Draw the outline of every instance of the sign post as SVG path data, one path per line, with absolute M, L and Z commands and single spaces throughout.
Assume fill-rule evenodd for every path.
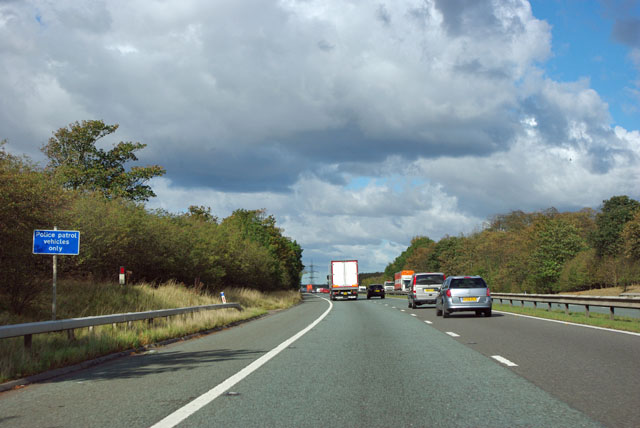
M 56 320 L 56 297 L 57 275 L 57 255 L 79 255 L 80 231 L 75 231 L 59 230 L 54 226 L 54 230 L 34 230 L 33 235 L 33 254 L 53 255 L 53 286 L 52 309 L 52 319 Z

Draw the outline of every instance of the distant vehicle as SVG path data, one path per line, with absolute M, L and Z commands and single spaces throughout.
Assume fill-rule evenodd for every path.
M 318 292 L 321 293 L 326 293 L 326 294 L 330 293 L 330 290 L 327 288 L 318 288 Z
M 385 292 L 392 291 L 394 291 L 395 287 L 394 285 L 394 281 L 386 281 L 385 280 L 384 285 Z
M 306 286 L 306 290 L 308 293 L 312 293 L 313 291 L 313 285 L 309 284 Z
M 331 300 L 335 300 L 339 298 L 344 299 L 353 299 L 357 300 L 358 296 L 358 260 L 344 260 L 342 261 L 331 261 L 330 263 L 329 270 L 330 274 L 328 278 Z
M 489 288 L 483 278 L 479 276 L 455 276 L 446 278 L 442 285 L 436 301 L 436 315 L 446 318 L 453 312 L 464 311 L 475 311 L 477 317 L 482 313 L 489 318 L 492 314 L 492 301 Z
M 394 287 L 395 291 L 403 291 L 408 292 L 414 272 L 413 270 L 404 270 L 400 272 L 394 274 Z
M 365 292 L 367 291 L 367 287 L 363 285 L 360 285 L 358 291 L 361 292 Z
M 382 299 L 386 298 L 385 297 L 385 292 L 384 288 L 382 284 L 370 284 L 367 290 L 367 299 L 369 299 L 372 297 L 379 297 Z
M 411 288 L 408 294 L 408 307 L 415 309 L 420 305 L 425 304 L 434 304 L 439 293 L 441 286 L 445 279 L 445 275 L 442 273 L 413 273 L 411 284 Z

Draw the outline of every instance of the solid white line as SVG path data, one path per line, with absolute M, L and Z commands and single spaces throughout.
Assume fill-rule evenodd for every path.
M 498 355 L 493 355 L 492 358 L 498 361 L 507 366 L 512 367 L 517 367 L 518 365 L 503 357 Z
M 459 335 L 453 332 L 447 332 L 445 333 L 453 337 L 460 337 Z
M 493 312 L 512 315 L 522 317 L 534 319 L 538 320 L 547 321 L 563 324 L 569 325 L 589 328 L 607 331 L 637 336 L 640 336 L 640 333 L 626 331 L 602 327 L 588 325 L 563 321 L 544 318 L 514 313 L 510 312 L 494 310 Z
M 259 368 L 313 328 L 330 312 L 333 306 L 332 302 L 323 297 L 320 297 L 330 303 L 329 308 L 317 319 L 305 328 L 241 370 L 204 394 L 172 413 L 151 427 L 152 428 L 170 428 L 175 426 L 215 399 Z
M 428 324 L 432 324 L 432 322 L 427 320 L 423 321 Z

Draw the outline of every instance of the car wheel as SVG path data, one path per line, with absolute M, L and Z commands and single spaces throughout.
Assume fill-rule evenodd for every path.
M 412 309 L 416 309 L 417 307 L 417 305 L 414 300 L 412 303 Z
M 411 302 L 409 299 L 408 304 L 408 308 L 411 308 Z
M 370 299 L 372 297 L 368 296 L 367 295 L 367 299 Z
M 438 316 L 442 316 L 442 310 L 436 308 L 436 315 Z
M 475 310 L 475 315 L 478 316 L 479 316 L 483 313 L 481 311 L 477 310 L 476 312 Z
M 484 313 L 486 317 L 491 317 L 492 315 L 492 310 L 490 309 L 486 309 Z
M 385 299 L 385 296 L 381 296 L 381 299 Z
M 448 318 L 450 314 L 446 309 L 446 308 L 443 307 L 442 312 L 442 317 L 444 318 Z

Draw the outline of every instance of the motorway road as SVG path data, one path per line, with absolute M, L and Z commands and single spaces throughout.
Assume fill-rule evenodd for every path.
M 0 426 L 23 427 L 82 427 L 125 426 L 129 427 L 174 426 L 164 418 L 179 413 L 179 427 L 322 426 L 385 427 L 392 426 L 634 426 L 640 417 L 638 405 L 640 369 L 633 359 L 640 349 L 640 337 L 498 314 L 490 319 L 454 315 L 446 320 L 436 317 L 433 308 L 407 309 L 405 300 L 362 300 L 332 303 L 318 296 L 306 295 L 303 304 L 261 319 L 194 340 L 172 344 L 154 352 L 126 357 L 39 384 L 0 394 Z M 324 315 L 322 320 L 293 343 L 285 345 L 280 353 L 269 352 Z M 220 396 L 209 392 L 229 378 L 236 379 Z M 237 373 L 271 356 L 269 360 L 245 377 Z M 519 365 L 511 368 L 492 358 L 498 354 Z

